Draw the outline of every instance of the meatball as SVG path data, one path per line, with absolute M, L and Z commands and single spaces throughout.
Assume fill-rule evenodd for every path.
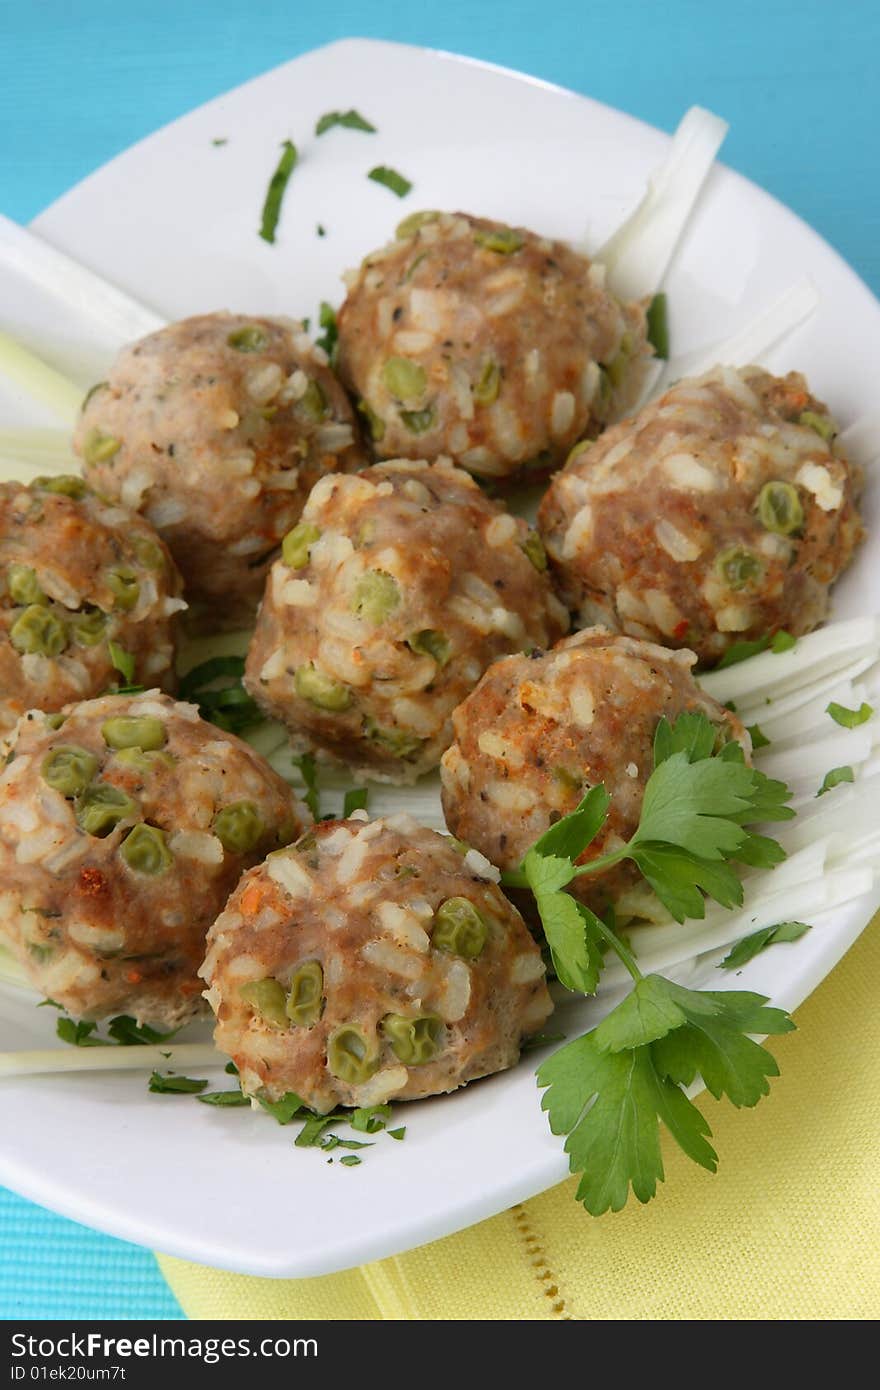
M 523 1038 L 539 1029 L 552 1010 L 542 957 L 523 921 L 492 879 L 498 875 L 483 858 L 403 814 L 370 822 L 362 811 L 347 821 L 324 823 L 247 874 L 209 933 L 203 975 L 210 987 L 205 993 L 217 1017 L 215 1042 L 236 1061 L 243 1091 L 274 1101 L 293 1091 L 314 1109 L 325 1113 L 338 1104 L 361 1106 L 448 1092 L 465 1083 L 515 1064 Z
M 576 439 L 597 433 L 633 405 L 641 389 L 649 353 L 643 305 L 620 303 L 604 286 L 604 270 L 564 244 L 495 222 L 466 215 L 425 212 L 408 217 L 397 229 L 397 241 L 370 255 L 349 279 L 349 291 L 338 317 L 340 374 L 368 420 L 376 455 L 434 458 L 445 452 L 474 474 L 504 479 L 521 472 L 544 473 L 560 465 Z
M 87 397 L 73 442 L 88 476 L 101 491 L 144 513 L 165 538 L 185 578 L 188 596 L 213 605 L 212 619 L 234 623 L 258 602 L 273 552 L 297 519 L 311 486 L 325 473 L 362 464 L 355 418 L 345 393 L 326 364 L 326 354 L 313 346 L 298 322 L 217 313 L 175 323 L 125 348 L 108 377 Z
M 153 691 L 135 696 L 112 696 L 68 706 L 62 716 L 30 712 L 21 719 L 10 739 L 10 760 L 0 776 L 0 941 L 18 958 L 35 986 L 77 1017 L 96 1018 L 124 1011 L 156 1025 L 176 1027 L 203 1009 L 197 972 L 204 955 L 205 934 L 244 870 L 298 835 L 309 818 L 286 784 L 246 744 L 202 721 L 194 707 Z
M 833 444 L 836 428 L 824 405 L 813 398 L 799 373 L 777 378 L 758 368 L 716 367 L 702 378 L 681 381 L 630 419 L 608 430 L 598 442 L 577 448 L 546 494 L 537 519 L 561 596 L 583 624 L 600 621 L 633 635 L 693 649 L 705 666 L 717 662 L 734 642 L 754 639 L 783 628 L 797 636 L 815 628 L 827 613 L 829 587 L 848 564 L 863 532 L 856 506 L 859 478 Z
M 479 489 L 471 477 L 446 461 L 403 461 L 378 465 L 358 475 L 323 479 L 311 493 L 301 522 L 285 540 L 282 555 L 272 569 L 247 662 L 245 685 L 264 710 L 289 726 L 295 746 L 344 761 L 359 773 L 382 781 L 410 782 L 435 765 L 452 738 L 450 715 L 494 658 L 512 650 L 553 641 L 567 629 L 567 614 L 553 594 L 545 571 L 547 563 L 537 536 Z
M 14 482 L 0 484 L 0 734 L 8 732 L 27 709 L 59 710 L 66 702 L 99 694 L 118 681 L 173 688 L 174 615 L 184 607 L 181 578 L 164 544 L 146 520 L 94 494 L 79 477 L 61 475 L 37 480 L 29 486 Z
M 453 717 L 456 739 L 441 763 L 443 810 L 449 830 L 504 870 L 517 867 L 532 844 L 559 818 L 573 810 L 592 785 L 603 784 L 611 799 L 606 824 L 585 853 L 584 863 L 629 841 L 638 825 L 645 786 L 653 767 L 653 739 L 661 715 L 672 721 L 684 711 L 703 713 L 718 728 L 720 741 L 738 740 L 750 752 L 750 739 L 736 717 L 700 689 L 690 673 L 696 657 L 594 627 L 560 642 L 551 652 L 511 656 L 494 664 Z M 600 914 L 639 878 L 635 867 L 625 862 L 606 871 L 574 880 L 570 891 Z

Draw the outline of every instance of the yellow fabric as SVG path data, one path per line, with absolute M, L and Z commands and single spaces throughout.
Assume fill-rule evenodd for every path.
M 632 1202 L 623 1212 L 594 1220 L 574 1203 L 572 1181 L 463 1232 L 402 1255 L 340 1274 L 304 1280 L 273 1280 L 239 1276 L 159 1256 L 160 1266 L 187 1314 L 194 1318 L 458 1320 L 874 1319 L 880 1316 L 880 1025 L 876 982 L 880 976 L 880 913 L 852 950 L 797 1014 L 798 1032 L 772 1042 L 782 1073 L 755 1111 L 742 1111 L 701 1098 L 722 1163 L 714 1177 L 693 1165 L 671 1144 L 666 1149 L 667 1182 L 647 1208 Z

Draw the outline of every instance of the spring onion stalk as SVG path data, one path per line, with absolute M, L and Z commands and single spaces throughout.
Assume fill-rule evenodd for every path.
M 106 1071 L 188 1071 L 192 1069 L 222 1066 L 226 1059 L 210 1044 L 169 1044 L 159 1046 L 114 1046 L 83 1048 L 22 1050 L 0 1053 L 0 1079 L 30 1075 Z
M 82 390 L 7 334 L 0 332 L 0 373 L 21 389 L 35 401 L 46 407 L 66 424 L 72 427 L 82 404 L 83 394 Z
M 594 259 L 606 266 L 608 287 L 625 300 L 639 299 L 653 294 L 659 289 L 683 232 L 686 228 L 717 153 L 728 131 L 727 123 L 708 110 L 696 106 L 688 110 L 677 128 L 665 161 L 649 178 L 647 192 L 633 212 L 595 255 Z
M 797 282 L 731 336 L 707 346 L 670 359 L 663 374 L 664 382 L 701 375 L 719 363 L 740 367 L 762 361 L 766 354 L 812 315 L 820 302 L 820 297 L 814 284 L 806 277 Z
M 0 945 L 0 984 L 17 988 L 32 989 L 30 983 L 23 969 L 10 953 Z
M 160 316 L 33 233 L 0 215 L 0 262 L 40 290 L 66 305 L 82 317 L 103 328 L 114 345 L 120 345 L 161 328 L 165 322 Z

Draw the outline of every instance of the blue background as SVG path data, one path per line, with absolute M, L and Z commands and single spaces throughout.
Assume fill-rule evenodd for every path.
M 530 0 L 449 0 L 430 6 L 411 0 L 336 0 L 332 6 L 299 0 L 173 0 L 0 0 L 0 212 L 26 222 L 69 186 L 150 131 L 208 99 L 298 54 L 340 36 L 373 36 L 443 48 L 528 71 L 616 106 L 670 131 L 690 103 L 705 104 L 729 119 L 732 128 L 723 152 L 725 161 L 790 205 L 832 243 L 876 291 L 880 290 L 880 107 L 876 67 L 880 38 L 880 7 L 872 0 L 628 0 L 622 4 L 561 0 L 549 5 Z M 84 1230 L 0 1191 L 0 1318 L 168 1318 L 182 1316 L 148 1253 Z

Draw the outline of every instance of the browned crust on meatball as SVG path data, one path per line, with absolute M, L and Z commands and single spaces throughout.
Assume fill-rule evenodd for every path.
M 490 220 L 459 214 L 432 214 L 400 239 L 371 254 L 348 279 L 350 291 L 339 313 L 339 370 L 345 384 L 359 399 L 372 428 L 373 448 L 378 457 L 434 458 L 446 453 L 474 473 L 493 478 L 546 473 L 562 463 L 573 443 L 618 418 L 637 400 L 649 354 L 643 306 L 618 302 L 604 286 L 604 270 L 562 243 Z M 403 394 L 390 385 L 385 363 L 401 357 L 422 373 L 423 389 Z M 493 244 L 511 247 L 507 254 L 493 248 Z
M 207 996 L 217 1016 L 216 1044 L 236 1061 L 244 1092 L 276 1100 L 293 1091 L 314 1109 L 325 1113 L 335 1105 L 365 1105 L 442 1093 L 516 1063 L 522 1039 L 539 1029 L 552 1009 L 540 953 L 518 913 L 481 869 L 490 867 L 463 857 L 450 840 L 402 815 L 371 823 L 359 819 L 321 824 L 293 847 L 248 873 L 211 931 L 203 974 L 209 985 Z M 323 973 L 322 1014 L 310 1026 L 268 1022 L 240 993 L 249 982 L 273 978 L 286 990 L 295 971 L 305 962 L 319 962 Z M 477 958 L 468 960 L 433 947 L 434 915 L 442 903 L 453 897 L 466 897 L 486 923 L 486 943 Z M 432 1060 L 404 1066 L 381 1031 L 381 1021 L 390 1014 L 435 1017 L 440 1023 L 439 1051 Z M 356 1083 L 334 1075 L 328 1065 L 328 1045 L 337 1028 L 356 1025 L 378 1053 L 373 1075 Z
M 782 629 L 798 636 L 815 628 L 826 615 L 830 586 L 846 567 L 864 534 L 856 504 L 861 478 L 833 443 L 834 422 L 797 372 L 778 379 L 754 366 L 739 371 L 721 366 L 698 380 L 683 381 L 572 458 L 546 494 L 537 519 L 561 596 L 582 625 L 599 620 L 630 634 L 694 650 L 704 665 L 715 664 L 732 644 Z M 762 524 L 758 500 L 770 482 L 795 491 L 803 517 L 790 535 L 776 532 Z M 743 574 L 742 556 L 752 572 Z

